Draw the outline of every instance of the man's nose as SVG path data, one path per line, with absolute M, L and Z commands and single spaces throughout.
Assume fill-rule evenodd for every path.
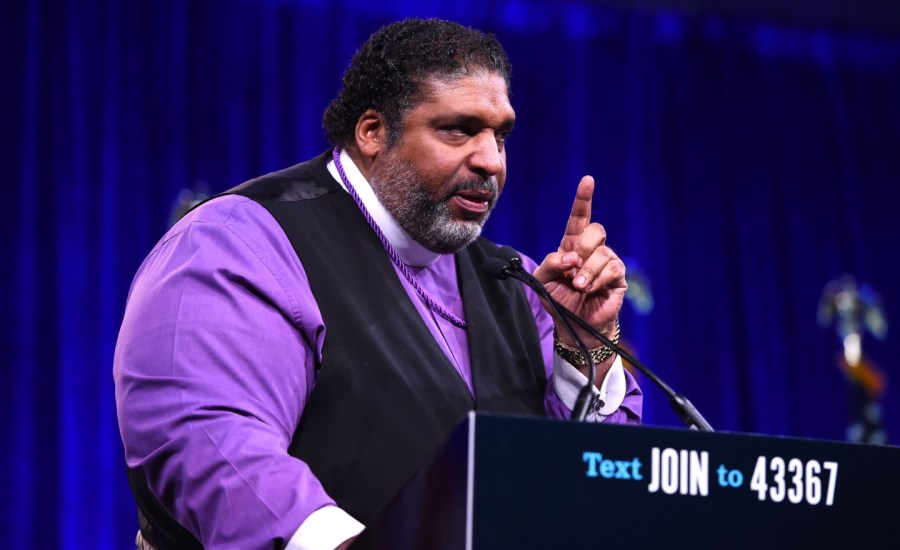
M 496 136 L 490 131 L 484 131 L 475 136 L 473 140 L 473 150 L 470 156 L 470 167 L 472 171 L 486 177 L 490 177 L 498 175 L 502 170 L 504 166 L 504 162 L 502 152 L 502 143 L 497 141 Z

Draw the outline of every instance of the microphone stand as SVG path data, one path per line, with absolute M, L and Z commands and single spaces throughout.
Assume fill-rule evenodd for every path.
M 645 375 L 663 391 L 669 398 L 670 404 L 681 419 L 690 429 L 699 431 L 714 432 L 713 428 L 691 402 L 684 396 L 676 392 L 649 369 L 625 350 L 613 342 L 580 317 L 552 298 L 541 283 L 521 266 L 521 260 L 517 252 L 509 247 L 501 247 L 498 251 L 499 257 L 495 259 L 503 263 L 502 270 L 506 277 L 512 277 L 522 282 L 531 288 L 551 304 L 554 310 L 564 319 L 571 320 L 614 351 Z M 497 267 L 488 265 L 490 258 L 484 262 L 489 274 L 496 276 Z M 593 382 L 593 370 L 592 377 L 588 382 L 588 391 Z M 568 328 L 568 323 L 564 321 L 564 325 Z
M 583 341 L 574 330 L 569 320 L 564 314 L 564 307 L 551 297 L 542 284 L 539 288 L 533 287 L 536 292 L 550 304 L 567 333 L 572 337 L 589 367 L 589 381 L 578 393 L 572 412 L 571 418 L 580 422 L 584 422 L 589 411 L 592 400 L 593 390 L 592 392 L 593 380 L 596 375 L 596 368 L 591 355 Z M 495 257 L 485 258 L 484 267 L 490 275 L 500 279 L 512 277 L 530 286 L 529 281 L 522 278 L 519 272 L 525 272 L 521 267 L 521 259 L 517 256 L 508 260 Z M 519 269 L 510 269 L 514 265 Z

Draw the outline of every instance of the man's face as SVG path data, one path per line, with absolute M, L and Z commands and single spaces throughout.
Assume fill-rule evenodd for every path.
M 372 186 L 381 201 L 408 234 L 423 246 L 435 252 L 450 253 L 459 250 L 477 238 L 503 187 L 506 175 L 505 139 L 514 124 L 515 114 L 509 102 L 505 81 L 497 73 L 484 72 L 451 79 L 433 78 L 425 82 L 426 98 L 408 112 L 396 142 L 376 157 L 370 176 Z

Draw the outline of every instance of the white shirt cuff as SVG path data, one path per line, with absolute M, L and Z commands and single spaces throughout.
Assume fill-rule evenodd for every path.
M 601 422 L 620 407 L 624 399 L 626 388 L 626 379 L 621 358 L 617 355 L 599 390 L 592 385 L 595 406 L 591 407 L 587 416 L 586 420 L 594 422 Z M 553 384 L 557 395 L 565 406 L 573 410 L 578 394 L 588 381 L 586 376 L 568 362 L 561 358 L 558 354 L 554 354 Z
M 310 514 L 293 535 L 287 545 L 285 550 L 333 550 L 347 540 L 360 534 L 365 526 L 337 506 L 328 505 L 321 508 Z

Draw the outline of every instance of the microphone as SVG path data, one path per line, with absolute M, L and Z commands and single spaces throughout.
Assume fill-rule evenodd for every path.
M 552 298 L 541 283 L 521 266 L 521 258 L 515 250 L 507 246 L 499 248 L 497 258 L 489 258 L 484 261 L 484 268 L 489 275 L 502 279 L 512 277 L 522 282 L 534 290 L 551 305 L 570 334 L 577 338 L 569 326 L 568 319 L 574 322 L 614 351 L 645 375 L 669 397 L 670 404 L 681 419 L 691 430 L 714 432 L 713 428 L 690 401 L 684 396 L 676 392 L 653 372 L 625 350 L 611 341 L 587 322 Z M 588 362 L 591 366 L 591 376 L 585 389 L 589 389 L 593 382 L 593 362 Z M 582 346 L 580 340 L 576 340 Z
M 498 257 L 490 257 L 485 259 L 483 267 L 489 275 L 499 279 L 505 279 L 511 277 L 521 281 L 532 288 L 550 304 L 564 328 L 576 344 L 583 356 L 589 368 L 588 382 L 582 387 L 577 396 L 572 413 L 572 418 L 581 422 L 585 421 L 593 399 L 592 387 L 596 372 L 596 368 L 592 357 L 585 344 L 575 331 L 563 311 L 565 308 L 550 296 L 549 292 L 540 283 L 535 280 L 536 286 L 532 284 L 530 280 L 521 276 L 522 272 L 531 277 L 521 266 L 521 259 L 518 253 L 510 247 L 506 246 L 497 249 Z
M 512 270 L 510 266 L 510 262 L 497 257 L 487 257 L 483 263 L 483 269 L 492 277 L 499 279 L 505 279 L 512 276 Z

